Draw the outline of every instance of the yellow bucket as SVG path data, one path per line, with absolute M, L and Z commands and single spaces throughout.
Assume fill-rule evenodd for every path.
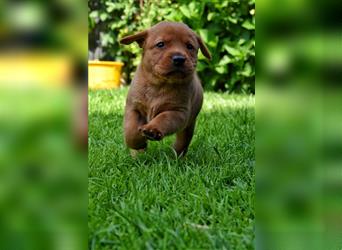
M 94 89 L 107 89 L 116 88 L 120 87 L 120 83 L 121 69 L 124 64 L 120 62 L 100 61 L 88 61 L 88 76 L 89 88 Z
M 72 73 L 72 61 L 70 56 L 55 53 L 47 51 L 40 52 L 34 51 L 23 51 L 17 52 L 0 53 L 0 88 L 4 85 L 11 87 L 41 87 L 45 86 L 54 87 L 61 87 L 68 86 L 72 81 L 73 74 Z

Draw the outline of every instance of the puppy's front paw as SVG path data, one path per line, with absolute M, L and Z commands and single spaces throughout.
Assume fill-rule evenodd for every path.
M 158 129 L 154 128 L 149 128 L 149 127 L 145 125 L 138 128 L 139 130 L 142 134 L 144 136 L 148 139 L 151 140 L 159 141 L 160 140 L 163 138 L 163 134 Z

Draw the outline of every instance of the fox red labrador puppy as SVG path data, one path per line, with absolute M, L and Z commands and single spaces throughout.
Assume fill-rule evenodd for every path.
M 179 156 L 186 153 L 193 135 L 197 116 L 200 111 L 203 100 L 203 90 L 199 79 L 195 70 L 197 62 L 197 52 L 200 49 L 204 56 L 211 60 L 211 55 L 200 37 L 186 25 L 182 23 L 170 22 L 160 22 L 149 29 L 123 38 L 120 42 L 123 44 L 129 44 L 136 41 L 143 50 L 142 61 L 138 67 L 128 93 L 125 109 L 124 124 L 124 128 L 125 142 L 129 148 L 141 151 L 147 147 L 147 140 L 161 140 L 166 136 L 176 133 L 176 140 L 173 146 Z

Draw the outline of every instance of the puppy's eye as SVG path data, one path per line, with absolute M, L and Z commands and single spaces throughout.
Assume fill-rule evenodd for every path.
M 187 49 L 191 50 L 195 49 L 194 48 L 192 44 L 187 44 L 186 47 L 187 45 Z
M 159 42 L 155 45 L 157 46 L 155 47 L 162 48 L 165 46 L 164 42 Z

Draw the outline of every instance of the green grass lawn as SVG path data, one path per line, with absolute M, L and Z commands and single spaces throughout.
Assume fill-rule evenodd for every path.
M 255 166 L 254 140 L 255 132 L 254 97 L 242 95 L 234 95 L 211 93 L 205 93 L 204 106 L 198 118 L 195 134 L 186 157 L 177 160 L 171 147 L 175 136 L 168 137 L 160 142 L 149 142 L 148 151 L 133 160 L 123 142 L 123 110 L 127 88 L 117 90 L 89 91 L 89 205 L 88 209 L 89 249 L 249 249 L 253 249 L 254 234 Z

